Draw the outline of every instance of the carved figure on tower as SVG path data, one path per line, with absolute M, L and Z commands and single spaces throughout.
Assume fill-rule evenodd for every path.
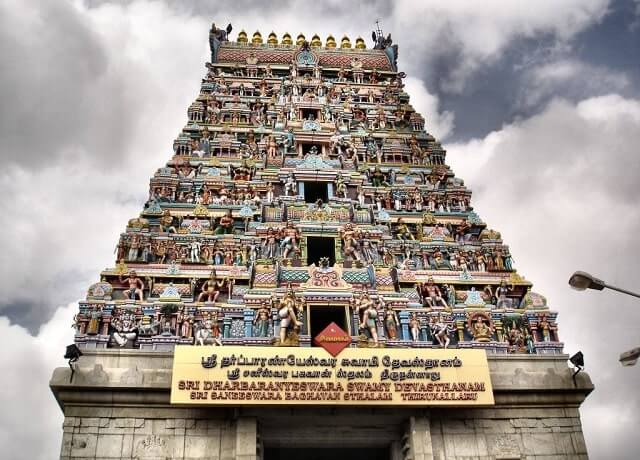
M 133 300 L 138 300 L 143 301 L 144 282 L 138 277 L 135 270 L 130 270 L 127 278 L 123 281 L 122 274 L 119 275 L 119 279 L 120 283 L 125 283 L 129 288 L 122 292 L 126 299 Z

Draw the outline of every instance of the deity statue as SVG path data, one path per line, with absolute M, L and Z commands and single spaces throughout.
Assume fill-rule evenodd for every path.
M 359 245 L 355 237 L 356 232 L 353 227 L 352 223 L 347 223 L 340 231 L 342 239 L 343 245 L 344 259 L 351 258 L 359 262 L 361 259 L 359 252 Z
M 342 195 L 343 198 L 347 198 L 347 186 L 342 174 L 338 173 L 338 174 L 335 181 L 336 191 L 336 196 L 338 196 Z
M 385 331 L 387 338 L 391 340 L 397 340 L 397 334 L 399 323 L 397 316 L 394 310 L 388 308 L 385 313 L 384 323 Z
M 129 343 L 134 341 L 137 337 L 137 326 L 135 322 L 135 314 L 125 311 L 119 311 L 114 315 L 114 319 L 111 323 L 114 330 L 112 336 L 114 340 L 120 347 L 124 347 Z
M 267 145 L 267 154 L 269 159 L 276 159 L 278 155 L 278 152 L 276 139 L 274 135 L 270 135 L 268 138 Z
M 192 326 L 193 316 L 188 313 L 183 305 L 181 305 L 178 310 L 176 317 L 176 330 L 178 335 L 183 338 L 191 338 L 192 330 Z
M 415 188 L 412 197 L 414 205 L 414 210 L 418 212 L 422 212 L 423 210 L 423 198 L 422 194 L 418 188 Z
M 449 325 L 443 321 L 442 317 L 439 313 L 437 317 L 433 317 L 430 326 L 431 335 L 436 339 L 439 345 L 446 349 L 450 343 L 450 335 L 453 331 L 451 325 Z
M 464 220 L 456 229 L 455 235 L 455 239 L 457 243 L 461 244 L 465 244 L 467 236 L 466 236 L 468 232 L 471 228 L 471 224 L 467 221 L 469 220 Z
M 299 320 L 298 316 L 302 309 L 297 300 L 291 286 L 289 286 L 288 290 L 278 309 L 278 316 L 280 319 L 280 332 L 279 330 L 280 345 L 284 345 L 293 341 L 291 340 L 287 340 L 287 335 L 294 335 L 301 328 L 302 324 Z
M 359 320 L 358 324 L 362 324 L 364 320 L 364 311 L 371 305 L 373 305 L 373 301 L 367 292 L 363 292 L 358 298 L 353 297 L 352 304 L 355 312 L 357 310 Z
M 86 329 L 86 335 L 96 335 L 100 333 L 100 324 L 102 316 L 102 310 L 98 305 L 94 305 L 89 315 L 90 319 Z
M 202 346 L 209 344 L 220 346 L 222 345 L 220 338 L 220 331 L 218 321 L 218 312 L 216 311 L 211 312 L 213 313 L 205 312 L 203 316 L 203 320 L 199 321 L 196 327 L 194 344 Z
M 266 199 L 265 200 L 267 204 L 269 204 L 273 203 L 274 199 L 274 193 L 275 187 L 270 181 L 267 185 Z
M 539 320 L 538 324 L 538 328 L 541 332 L 543 342 L 550 342 L 551 338 L 550 325 L 548 320 L 547 315 L 542 315 Z
M 535 349 L 534 340 L 533 336 L 530 330 L 527 326 L 524 326 L 522 330 L 523 330 L 524 340 L 527 353 L 531 354 L 535 354 Z
M 137 275 L 135 270 L 130 270 L 127 278 L 123 281 L 122 274 L 123 273 L 119 274 L 119 279 L 120 283 L 125 283 L 130 287 L 122 292 L 126 299 L 133 300 L 140 299 L 138 300 L 143 301 L 143 292 L 145 287 L 143 282 Z
M 457 301 L 456 300 L 456 290 L 454 285 L 453 284 L 449 284 L 447 285 L 446 286 L 446 294 L 447 304 L 451 307 L 455 307 Z
M 403 218 L 398 218 L 397 222 L 396 231 L 396 235 L 397 239 L 406 240 L 415 240 L 414 236 L 410 230 L 407 224 L 405 223 Z
M 354 57 L 351 61 L 351 69 L 353 74 L 354 82 L 355 83 L 363 83 L 363 73 L 362 69 L 363 65 L 361 60 L 358 57 Z
M 284 152 L 285 154 L 289 153 L 291 149 L 295 146 L 295 136 L 292 128 L 289 128 L 285 135 L 284 140 L 283 147 L 284 145 Z
M 503 256 L 503 251 L 501 247 L 496 247 L 494 250 L 494 256 L 493 254 L 494 264 L 494 270 L 497 271 L 505 271 L 504 261 Z
M 450 308 L 444 298 L 440 289 L 434 282 L 433 278 L 429 277 L 426 283 L 417 283 L 416 289 L 422 302 L 424 307 L 433 308 L 439 306 L 446 308 Z
M 224 286 L 225 282 L 229 283 L 229 277 L 222 280 L 217 280 L 215 269 L 211 271 L 210 278 L 206 280 L 202 287 L 202 290 L 198 297 L 197 302 L 208 302 L 215 303 L 220 295 L 220 289 Z
M 376 166 L 373 171 L 370 175 L 373 187 L 379 187 L 384 185 L 386 186 L 390 185 L 385 181 L 385 177 L 384 174 L 381 169 L 377 166 Z
M 293 250 L 294 255 L 299 251 L 299 233 L 297 229 L 292 222 L 288 222 L 286 227 L 284 231 L 284 237 L 281 242 L 280 245 L 283 250 L 283 258 L 287 259 Z
M 270 318 L 270 311 L 267 307 L 265 302 L 258 310 L 254 319 L 254 324 L 256 327 L 256 331 L 257 337 L 267 337 L 269 328 Z
M 285 196 L 289 196 L 290 191 L 293 194 L 297 194 L 297 183 L 294 178 L 293 173 L 290 173 L 287 177 L 284 187 Z
M 168 233 L 176 233 L 176 229 L 173 225 L 173 218 L 169 210 L 165 208 L 162 215 L 159 220 L 161 232 Z
M 129 241 L 128 261 L 137 261 L 139 252 L 140 244 L 140 237 L 134 233 L 130 238 Z
M 360 329 L 368 332 L 374 344 L 378 344 L 377 324 L 378 312 L 376 308 L 374 302 L 367 302 L 366 307 L 362 313 L 362 319 L 360 325 L 359 324 Z
M 230 209 L 220 218 L 218 226 L 215 228 L 214 233 L 218 235 L 225 234 L 233 234 L 234 230 L 234 219 L 232 216 L 232 212 Z
M 512 301 L 508 298 L 508 294 L 515 289 L 513 283 L 510 289 L 507 284 L 507 279 L 503 278 L 500 283 L 500 285 L 496 288 L 495 292 L 495 296 L 497 300 L 496 308 L 510 308 L 512 305 Z
M 278 254 L 278 235 L 276 231 L 271 227 L 267 230 L 267 235 L 263 243 L 262 252 L 265 258 L 274 259 Z
M 421 323 L 416 313 L 414 312 L 410 315 L 409 327 L 412 339 L 412 341 L 416 342 L 420 340 L 420 333 Z
M 508 331 L 506 338 L 509 345 L 509 352 L 513 353 L 517 352 L 521 352 L 525 350 L 524 334 L 521 329 L 516 326 L 516 321 L 512 321 L 511 327 Z
M 244 159 L 239 167 L 234 167 L 229 165 L 230 174 L 233 178 L 234 181 L 246 181 L 251 180 L 252 170 L 249 164 L 247 159 Z
M 480 342 L 489 342 L 492 340 L 493 328 L 490 317 L 486 314 L 479 311 L 478 313 L 470 315 L 467 324 L 467 328 L 473 337 L 474 340 Z
M 365 202 L 366 198 L 364 192 L 364 190 L 362 186 L 358 186 L 357 189 L 357 198 L 358 204 L 360 208 L 365 208 Z
M 189 243 L 190 254 L 189 257 L 190 262 L 195 263 L 201 262 L 200 261 L 200 252 L 202 244 L 201 242 L 195 239 Z
M 226 29 L 221 29 L 216 27 L 215 23 L 212 23 L 209 35 L 209 39 L 211 52 L 211 62 L 214 63 L 217 61 L 217 53 L 220 47 L 221 42 L 228 41 L 228 35 L 231 33 L 232 29 L 231 23 L 227 25 Z

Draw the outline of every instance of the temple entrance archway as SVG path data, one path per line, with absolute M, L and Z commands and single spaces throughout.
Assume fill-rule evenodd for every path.
M 385 448 L 265 448 L 264 460 L 297 460 L 301 459 L 310 460 L 335 460 L 339 459 L 360 460 L 388 460 L 390 457 L 389 449 Z

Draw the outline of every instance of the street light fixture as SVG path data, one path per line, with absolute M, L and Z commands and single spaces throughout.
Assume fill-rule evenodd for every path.
M 613 290 L 632 296 L 640 298 L 640 294 L 607 284 L 602 280 L 582 271 L 576 271 L 570 278 L 568 282 L 571 287 L 577 290 L 582 291 L 588 289 L 602 290 L 606 288 Z M 634 349 L 624 352 L 620 355 L 619 360 L 623 366 L 634 366 L 640 357 L 640 348 L 634 348 Z
M 570 278 L 568 282 L 571 287 L 577 290 L 582 291 L 588 289 L 602 290 L 606 288 L 620 292 L 629 295 L 640 298 L 640 294 L 620 288 L 607 284 L 602 280 L 582 271 L 576 271 Z

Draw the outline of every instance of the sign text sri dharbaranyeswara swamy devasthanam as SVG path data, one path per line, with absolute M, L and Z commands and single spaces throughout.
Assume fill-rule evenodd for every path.
M 348 348 L 335 358 L 321 348 L 251 347 L 234 346 L 215 347 L 178 346 L 175 350 L 171 391 L 171 404 L 224 405 L 329 405 L 450 406 L 493 405 L 494 400 L 486 354 L 484 350 L 404 349 L 368 349 Z

